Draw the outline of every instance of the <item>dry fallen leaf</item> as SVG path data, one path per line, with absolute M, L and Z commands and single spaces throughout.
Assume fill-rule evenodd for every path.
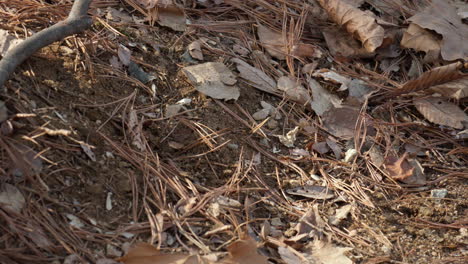
M 400 43 L 402 47 L 407 48 L 411 48 L 417 51 L 424 51 L 428 56 L 425 60 L 434 60 L 438 58 L 441 48 L 441 41 L 440 37 L 439 37 L 425 29 L 417 25 L 418 24 L 411 23 L 404 33 Z
M 139 150 L 144 151 L 146 150 L 146 146 L 144 143 L 144 136 L 142 132 L 142 126 L 143 120 L 139 121 L 136 110 L 132 109 L 131 109 L 128 115 L 127 128 L 127 130 L 130 136 L 132 144 L 139 149 Z
M 442 36 L 441 49 L 441 55 L 444 60 L 450 61 L 458 59 L 463 59 L 468 57 L 468 37 L 468 25 L 464 24 L 459 17 L 455 8 L 448 1 L 442 0 L 433 0 L 431 4 L 426 7 L 423 11 L 409 18 L 408 20 L 417 25 L 423 28 L 433 30 Z
M 408 81 L 391 95 L 394 96 L 426 89 L 437 92 L 448 97 L 451 97 L 455 99 L 460 99 L 466 97 L 468 94 L 468 87 L 464 84 L 467 82 L 468 74 L 462 72 L 462 68 L 468 69 L 468 64 L 464 64 L 460 62 L 457 62 L 435 68 L 425 72 L 416 79 Z
M 387 157 L 384 165 L 387 172 L 392 179 L 397 180 L 404 180 L 412 176 L 414 171 L 414 167 L 407 161 L 408 152 L 407 154 L 406 151 L 404 155 L 397 159 L 397 158 L 393 156 L 389 156 Z
M 276 82 L 262 71 L 252 66 L 240 59 L 235 58 L 231 60 L 237 64 L 237 68 L 239 72 L 241 77 L 249 84 L 258 89 L 265 92 L 277 94 Z
M 203 264 L 209 264 L 210 262 L 200 256 L 195 255 L 191 255 L 183 253 L 167 254 L 162 253 L 155 247 L 149 244 L 144 243 L 140 243 L 130 250 L 126 255 L 116 260 L 125 264 Z
M 293 195 L 295 195 L 309 198 L 314 199 L 323 200 L 330 199 L 334 197 L 334 192 L 327 188 L 327 187 L 315 185 L 304 185 L 306 186 L 302 186 L 286 190 L 286 193 Z
M 418 111 L 429 121 L 440 125 L 452 127 L 457 129 L 461 129 L 468 126 L 468 115 L 456 105 L 452 103 L 441 98 L 435 97 L 426 98 L 416 99 L 413 102 Z
M 183 9 L 175 5 L 169 5 L 163 6 L 158 5 L 157 9 L 158 11 L 157 15 L 158 19 L 157 23 L 162 26 L 166 26 L 176 31 L 185 31 L 186 27 L 186 19 L 185 14 Z
M 218 262 L 218 264 L 268 264 L 268 257 L 264 256 L 257 253 L 257 245 L 255 241 L 250 237 L 243 237 L 243 238 L 234 242 L 227 247 L 229 255 L 225 258 Z
M 311 99 L 308 90 L 303 87 L 298 80 L 294 80 L 293 78 L 287 76 L 283 76 L 278 79 L 277 86 L 278 90 L 284 91 L 284 94 L 286 98 L 297 102 L 303 105 L 307 104 Z
M 341 85 L 338 91 L 344 91 L 348 89 L 348 85 L 350 84 L 351 80 L 351 79 L 341 75 L 336 72 L 332 70 L 326 69 L 318 69 L 312 76 L 316 77 L 320 77 L 327 81 L 331 81 L 332 83 L 339 84 Z
M 355 7 L 341 0 L 317 0 L 320 4 L 328 13 L 332 21 L 346 28 L 346 30 L 356 38 L 360 40 L 367 52 L 374 52 L 383 43 L 384 35 L 384 30 L 381 26 L 377 24 L 375 18 Z
M 344 105 L 339 108 L 332 108 L 323 114 L 323 124 L 328 132 L 336 137 L 346 139 L 353 138 L 357 121 L 360 114 L 360 108 L 348 105 Z
M 20 213 L 22 208 L 24 207 L 25 199 L 23 195 L 20 191 L 19 189 L 12 185 L 5 183 L 0 186 L 0 208 L 5 209 L 11 210 L 17 213 Z
M 373 52 L 368 52 L 361 44 L 358 40 L 355 39 L 343 29 L 337 28 L 332 29 L 328 29 L 323 31 L 322 33 L 325 39 L 327 45 L 332 55 L 337 56 L 341 56 L 349 59 L 354 58 L 365 58 L 374 56 Z
M 217 62 L 208 62 L 206 63 L 190 66 L 183 68 L 183 71 L 198 91 L 213 98 L 218 99 L 230 100 L 232 99 L 237 100 L 240 95 L 240 91 L 238 87 L 234 85 L 237 81 L 235 76 L 223 63 Z
M 351 264 L 354 262 L 343 254 L 353 249 L 351 248 L 337 247 L 331 243 L 316 239 L 307 246 L 307 257 L 310 261 L 310 263 L 319 264 Z
M 194 41 L 188 45 L 187 49 L 191 57 L 201 61 L 204 59 L 203 54 L 201 48 L 200 40 L 195 40 L 197 41 Z
M 312 92 L 311 107 L 317 115 L 322 116 L 326 112 L 331 109 L 336 107 L 340 107 L 341 101 L 337 96 L 332 94 L 327 90 L 322 87 L 318 82 L 311 78 L 308 83 L 309 84 L 309 88 Z

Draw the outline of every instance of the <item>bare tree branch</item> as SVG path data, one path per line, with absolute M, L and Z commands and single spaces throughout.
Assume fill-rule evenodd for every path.
M 32 55 L 38 50 L 44 47 L 71 35 L 79 33 L 90 27 L 92 23 L 92 19 L 87 15 L 87 11 L 92 0 L 75 0 L 67 19 L 37 33 L 26 39 L 6 53 L 4 57 L 0 61 L 0 89 L 15 70 L 17 66 Z

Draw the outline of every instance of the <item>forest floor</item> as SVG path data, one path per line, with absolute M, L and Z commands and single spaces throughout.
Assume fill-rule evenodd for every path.
M 372 50 L 362 48 L 363 39 L 355 39 L 332 18 L 346 15 L 335 14 L 317 1 L 184 1 L 184 6 L 149 8 L 135 1 L 94 1 L 90 10 L 94 23 L 90 30 L 44 48 L 21 65 L 5 86 L 6 92 L 1 93 L 0 118 L 5 112 L 0 135 L 0 263 L 106 263 L 123 256 L 140 241 L 151 244 L 166 256 L 177 254 L 199 254 L 214 263 L 223 263 L 227 251 L 232 259 L 241 258 L 230 245 L 238 241 L 255 241 L 258 256 L 265 256 L 273 263 L 468 263 L 468 191 L 466 187 L 468 173 L 467 58 L 447 53 L 442 42 L 437 52 L 405 48 L 401 44 L 402 34 L 408 28 L 409 18 L 427 11 L 432 7 L 411 1 L 344 1 L 352 4 L 344 6 L 357 22 L 368 13 L 389 32 L 391 44 Z M 0 1 L 2 29 L 18 39 L 65 19 L 71 6 L 65 1 L 26 0 L 22 1 Z M 448 83 L 462 88 L 448 94 L 428 88 Z M 251 257 L 229 263 L 267 263 Z M 382 11 L 376 2 L 386 3 L 395 9 Z M 151 263 L 176 263 L 156 256 Z M 150 263 L 124 257 L 122 263 Z M 460 19 L 459 30 L 466 30 L 466 20 Z M 467 7 L 454 2 L 454 11 Z M 401 9 L 387 3 L 403 2 Z

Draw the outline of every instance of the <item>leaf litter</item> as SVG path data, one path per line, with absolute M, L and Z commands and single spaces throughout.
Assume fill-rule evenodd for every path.
M 91 11 L 98 21 L 92 30 L 52 46 L 39 52 L 28 64 L 27 70 L 17 72 L 7 87 L 6 102 L 8 110 L 1 122 L 2 128 L 10 124 L 11 130 L 0 138 L 2 156 L 1 177 L 28 195 L 28 203 L 17 213 L 0 211 L 0 222 L 9 223 L 3 240 L 19 254 L 10 257 L 21 263 L 25 258 L 50 263 L 59 250 L 73 253 L 63 261 L 104 262 L 125 252 L 131 241 L 145 241 L 149 256 L 129 261 L 159 263 L 260 263 L 270 261 L 292 263 L 372 263 L 382 259 L 404 262 L 443 262 L 455 257 L 464 225 L 459 210 L 466 196 L 459 181 L 465 176 L 466 152 L 466 64 L 463 45 L 446 49 L 462 38 L 467 24 L 455 16 L 449 2 L 443 4 L 447 11 L 434 14 L 438 1 L 422 6 L 410 1 L 259 1 L 162 1 L 126 0 L 125 5 L 116 1 L 95 2 Z M 2 5 L 2 16 L 7 14 L 8 34 L 21 38 L 49 25 L 39 18 L 43 15 L 54 22 L 67 10 L 56 1 L 31 1 L 27 3 L 38 6 L 34 15 L 15 0 Z M 14 140 L 27 141 L 43 151 L 34 153 L 21 167 L 7 164 L 20 161 Z M 439 206 L 432 202 L 428 189 L 444 189 L 450 199 L 438 199 Z M 86 139 L 86 145 L 68 135 L 45 132 L 43 127 L 55 132 L 64 127 Z M 32 176 L 19 178 L 21 186 L 10 175 L 17 168 L 29 167 Z M 439 241 L 434 228 L 443 229 L 445 247 L 434 247 L 430 241 Z M 31 160 L 44 156 L 44 165 L 35 172 Z M 42 67 L 41 61 L 55 65 L 51 57 L 60 57 L 60 67 Z M 93 159 L 81 150 L 82 146 L 92 146 Z M 444 21 L 435 26 L 428 21 L 428 15 Z M 27 93 L 27 87 L 35 87 L 35 93 Z M 53 107 L 61 116 L 48 112 Z M 29 19 L 13 19 L 19 14 Z M 71 72 L 80 78 L 68 78 Z M 157 78 L 146 71 L 157 72 Z

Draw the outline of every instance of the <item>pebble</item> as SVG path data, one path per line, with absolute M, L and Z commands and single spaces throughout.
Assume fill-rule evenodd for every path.
M 263 109 L 259 111 L 258 111 L 252 115 L 253 118 L 258 121 L 261 120 L 263 120 L 269 116 L 270 110 L 268 109 Z
M 435 190 L 431 190 L 431 198 L 444 198 L 446 197 L 448 193 L 447 189 L 433 189 Z
M 267 127 L 272 130 L 277 128 L 278 126 L 278 122 L 276 120 L 272 119 L 270 119 L 267 123 Z

